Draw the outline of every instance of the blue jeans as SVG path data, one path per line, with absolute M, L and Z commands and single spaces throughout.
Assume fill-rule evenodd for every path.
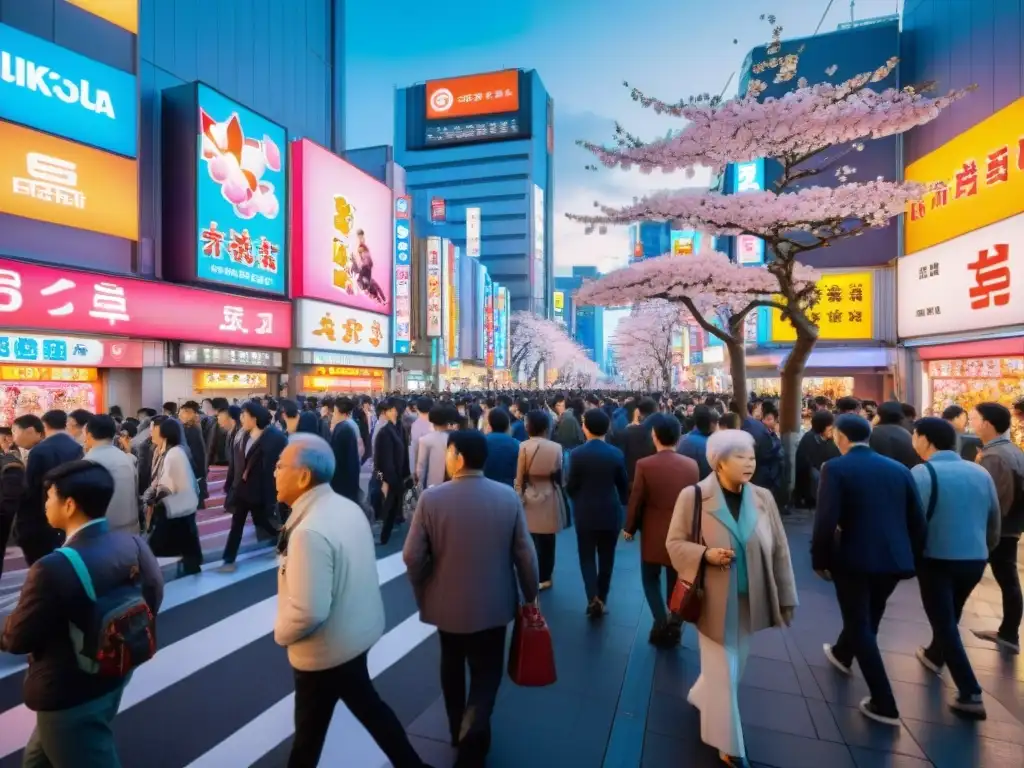
M 37 724 L 24 751 L 22 768 L 120 768 L 112 727 L 113 721 L 118 712 L 126 681 L 117 689 L 98 698 L 64 710 L 37 712 Z

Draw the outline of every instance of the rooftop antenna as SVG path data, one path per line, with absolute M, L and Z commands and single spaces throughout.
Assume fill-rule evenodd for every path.
M 855 0 L 851 0 L 850 5 L 850 21 L 853 22 L 855 21 Z

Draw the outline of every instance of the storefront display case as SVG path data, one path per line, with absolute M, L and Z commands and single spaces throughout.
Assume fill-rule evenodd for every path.
M 926 361 L 926 409 L 932 415 L 940 415 L 948 405 L 959 405 L 968 411 L 978 404 L 984 402 L 997 402 L 1008 406 L 1024 396 L 1024 356 L 1010 356 L 936 360 Z M 1011 430 L 1013 440 L 1024 448 L 1024 429 L 1020 423 L 1015 421 Z
M 824 396 L 833 402 L 839 398 L 854 395 L 854 377 L 804 377 L 802 384 L 802 392 L 805 397 L 815 397 Z M 748 380 L 748 389 L 762 396 L 771 396 L 779 394 L 781 390 L 781 378 L 755 378 Z
M 0 366 L 0 424 L 9 425 L 18 417 L 27 414 L 40 416 L 52 408 L 67 411 L 83 408 L 95 413 L 102 407 L 101 389 L 98 370 L 94 368 L 68 368 L 37 366 L 5 366 Z

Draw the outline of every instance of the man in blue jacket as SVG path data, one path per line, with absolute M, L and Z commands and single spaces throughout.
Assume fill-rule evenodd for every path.
M 844 415 L 835 420 L 834 431 L 841 456 L 822 465 L 811 552 L 813 569 L 824 579 L 833 581 L 843 617 L 843 629 L 835 645 L 824 644 L 825 657 L 841 672 L 849 676 L 854 658 L 858 661 L 871 695 L 860 702 L 860 711 L 868 718 L 886 724 L 899 726 L 899 714 L 877 643 L 877 633 L 887 602 L 900 580 L 913 578 L 926 541 L 927 529 L 915 480 L 906 467 L 875 452 L 869 445 L 871 425 L 860 416 Z
M 503 408 L 493 408 L 488 411 L 486 419 L 490 430 L 486 436 L 487 446 L 487 457 L 484 469 L 484 477 L 509 486 L 514 486 L 517 473 L 520 442 L 508 433 L 510 426 L 509 414 Z
M 619 449 L 604 442 L 611 422 L 601 409 L 591 409 L 584 414 L 583 427 L 587 442 L 571 453 L 566 490 L 573 504 L 580 565 L 588 601 L 587 613 L 594 619 L 604 615 L 613 571 L 615 552 L 619 534 L 623 527 L 629 484 L 624 455 Z

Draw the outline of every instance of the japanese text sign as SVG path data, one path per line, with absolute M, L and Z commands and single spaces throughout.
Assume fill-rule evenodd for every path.
M 65 0 L 70 4 L 81 8 L 86 11 L 134 34 L 138 34 L 139 12 L 139 0 Z
M 739 194 L 764 190 L 764 159 L 752 160 L 734 165 L 733 194 Z M 736 254 L 735 259 L 738 264 L 745 266 L 758 266 L 764 263 L 765 244 L 763 240 L 757 237 L 749 235 L 738 235 L 735 240 Z
M 444 223 L 446 220 L 446 203 L 445 198 L 436 196 L 431 198 L 430 205 L 430 219 L 432 223 Z
M 442 333 L 442 320 L 443 316 L 442 299 L 442 260 L 441 256 L 442 242 L 440 237 L 428 237 L 427 242 L 427 262 L 426 266 L 427 282 L 426 309 L 426 336 L 431 337 L 440 337 Z
M 298 348 L 386 355 L 391 353 L 391 318 L 310 299 L 302 299 L 295 302 L 297 322 L 297 344 Z
M 96 382 L 98 378 L 97 368 L 40 367 L 34 366 L 0 366 L 0 380 L 6 381 L 25 382 Z
M 20 328 L 92 334 L 111 334 L 161 340 L 173 340 L 283 348 L 291 347 L 291 316 L 289 303 L 241 297 L 166 283 L 41 266 L 0 259 L 0 325 Z
M 132 158 L 136 157 L 138 114 L 135 76 L 94 61 L 37 37 L 0 23 L 0 118 Z
M 518 111 L 519 107 L 519 70 L 505 70 L 497 72 L 426 82 L 427 119 L 433 120 Z
M 208 282 L 281 295 L 287 292 L 286 206 L 287 172 L 286 133 L 284 129 L 201 84 L 197 87 L 196 223 L 196 278 Z
M 821 278 L 817 285 L 820 292 L 820 300 L 808 314 L 810 319 L 818 326 L 820 340 L 871 340 L 874 335 L 873 312 L 873 273 L 868 272 L 828 274 Z M 796 340 L 796 333 L 791 322 L 782 320 L 780 310 L 772 309 L 770 341 L 775 342 L 792 342 Z
M 294 179 L 293 188 L 292 223 L 294 263 L 293 296 L 318 299 L 357 309 L 388 314 L 392 312 L 393 258 L 395 234 L 393 229 L 394 199 L 390 189 L 329 151 L 303 138 L 292 145 Z
M 943 182 L 945 187 L 928 194 L 922 202 L 912 204 L 905 218 L 905 252 L 911 254 L 1024 212 L 1024 110 L 1024 96 L 909 166 L 905 171 L 906 180 L 926 183 Z
M 0 120 L 0 212 L 22 217 L 134 240 L 138 240 L 138 190 L 136 161 L 114 155 L 12 124 Z
M 466 220 L 466 255 L 471 258 L 478 258 L 480 255 L 481 237 L 481 209 L 477 207 L 465 208 Z
M 484 278 L 484 327 L 485 349 L 485 364 L 489 367 L 494 367 L 495 341 L 494 300 L 494 290 L 496 285 L 486 272 Z
M 194 379 L 196 388 L 200 390 L 257 390 L 266 391 L 269 376 L 265 373 L 230 371 L 196 371 Z
M 901 338 L 989 329 L 1024 323 L 1024 292 L 1019 281 L 1024 280 L 1024 213 L 897 260 L 897 304 L 898 334 Z
M 129 368 L 142 367 L 144 359 L 143 342 L 110 340 L 58 335 L 39 335 L 7 332 L 0 336 L 0 361 L 7 362 L 53 365 L 89 366 L 111 368 Z
M 412 236 L 411 225 L 411 198 L 403 195 L 394 199 L 394 243 L 395 261 L 394 294 L 395 337 L 394 352 L 398 354 L 409 354 L 411 343 L 411 320 L 412 312 L 411 279 Z

